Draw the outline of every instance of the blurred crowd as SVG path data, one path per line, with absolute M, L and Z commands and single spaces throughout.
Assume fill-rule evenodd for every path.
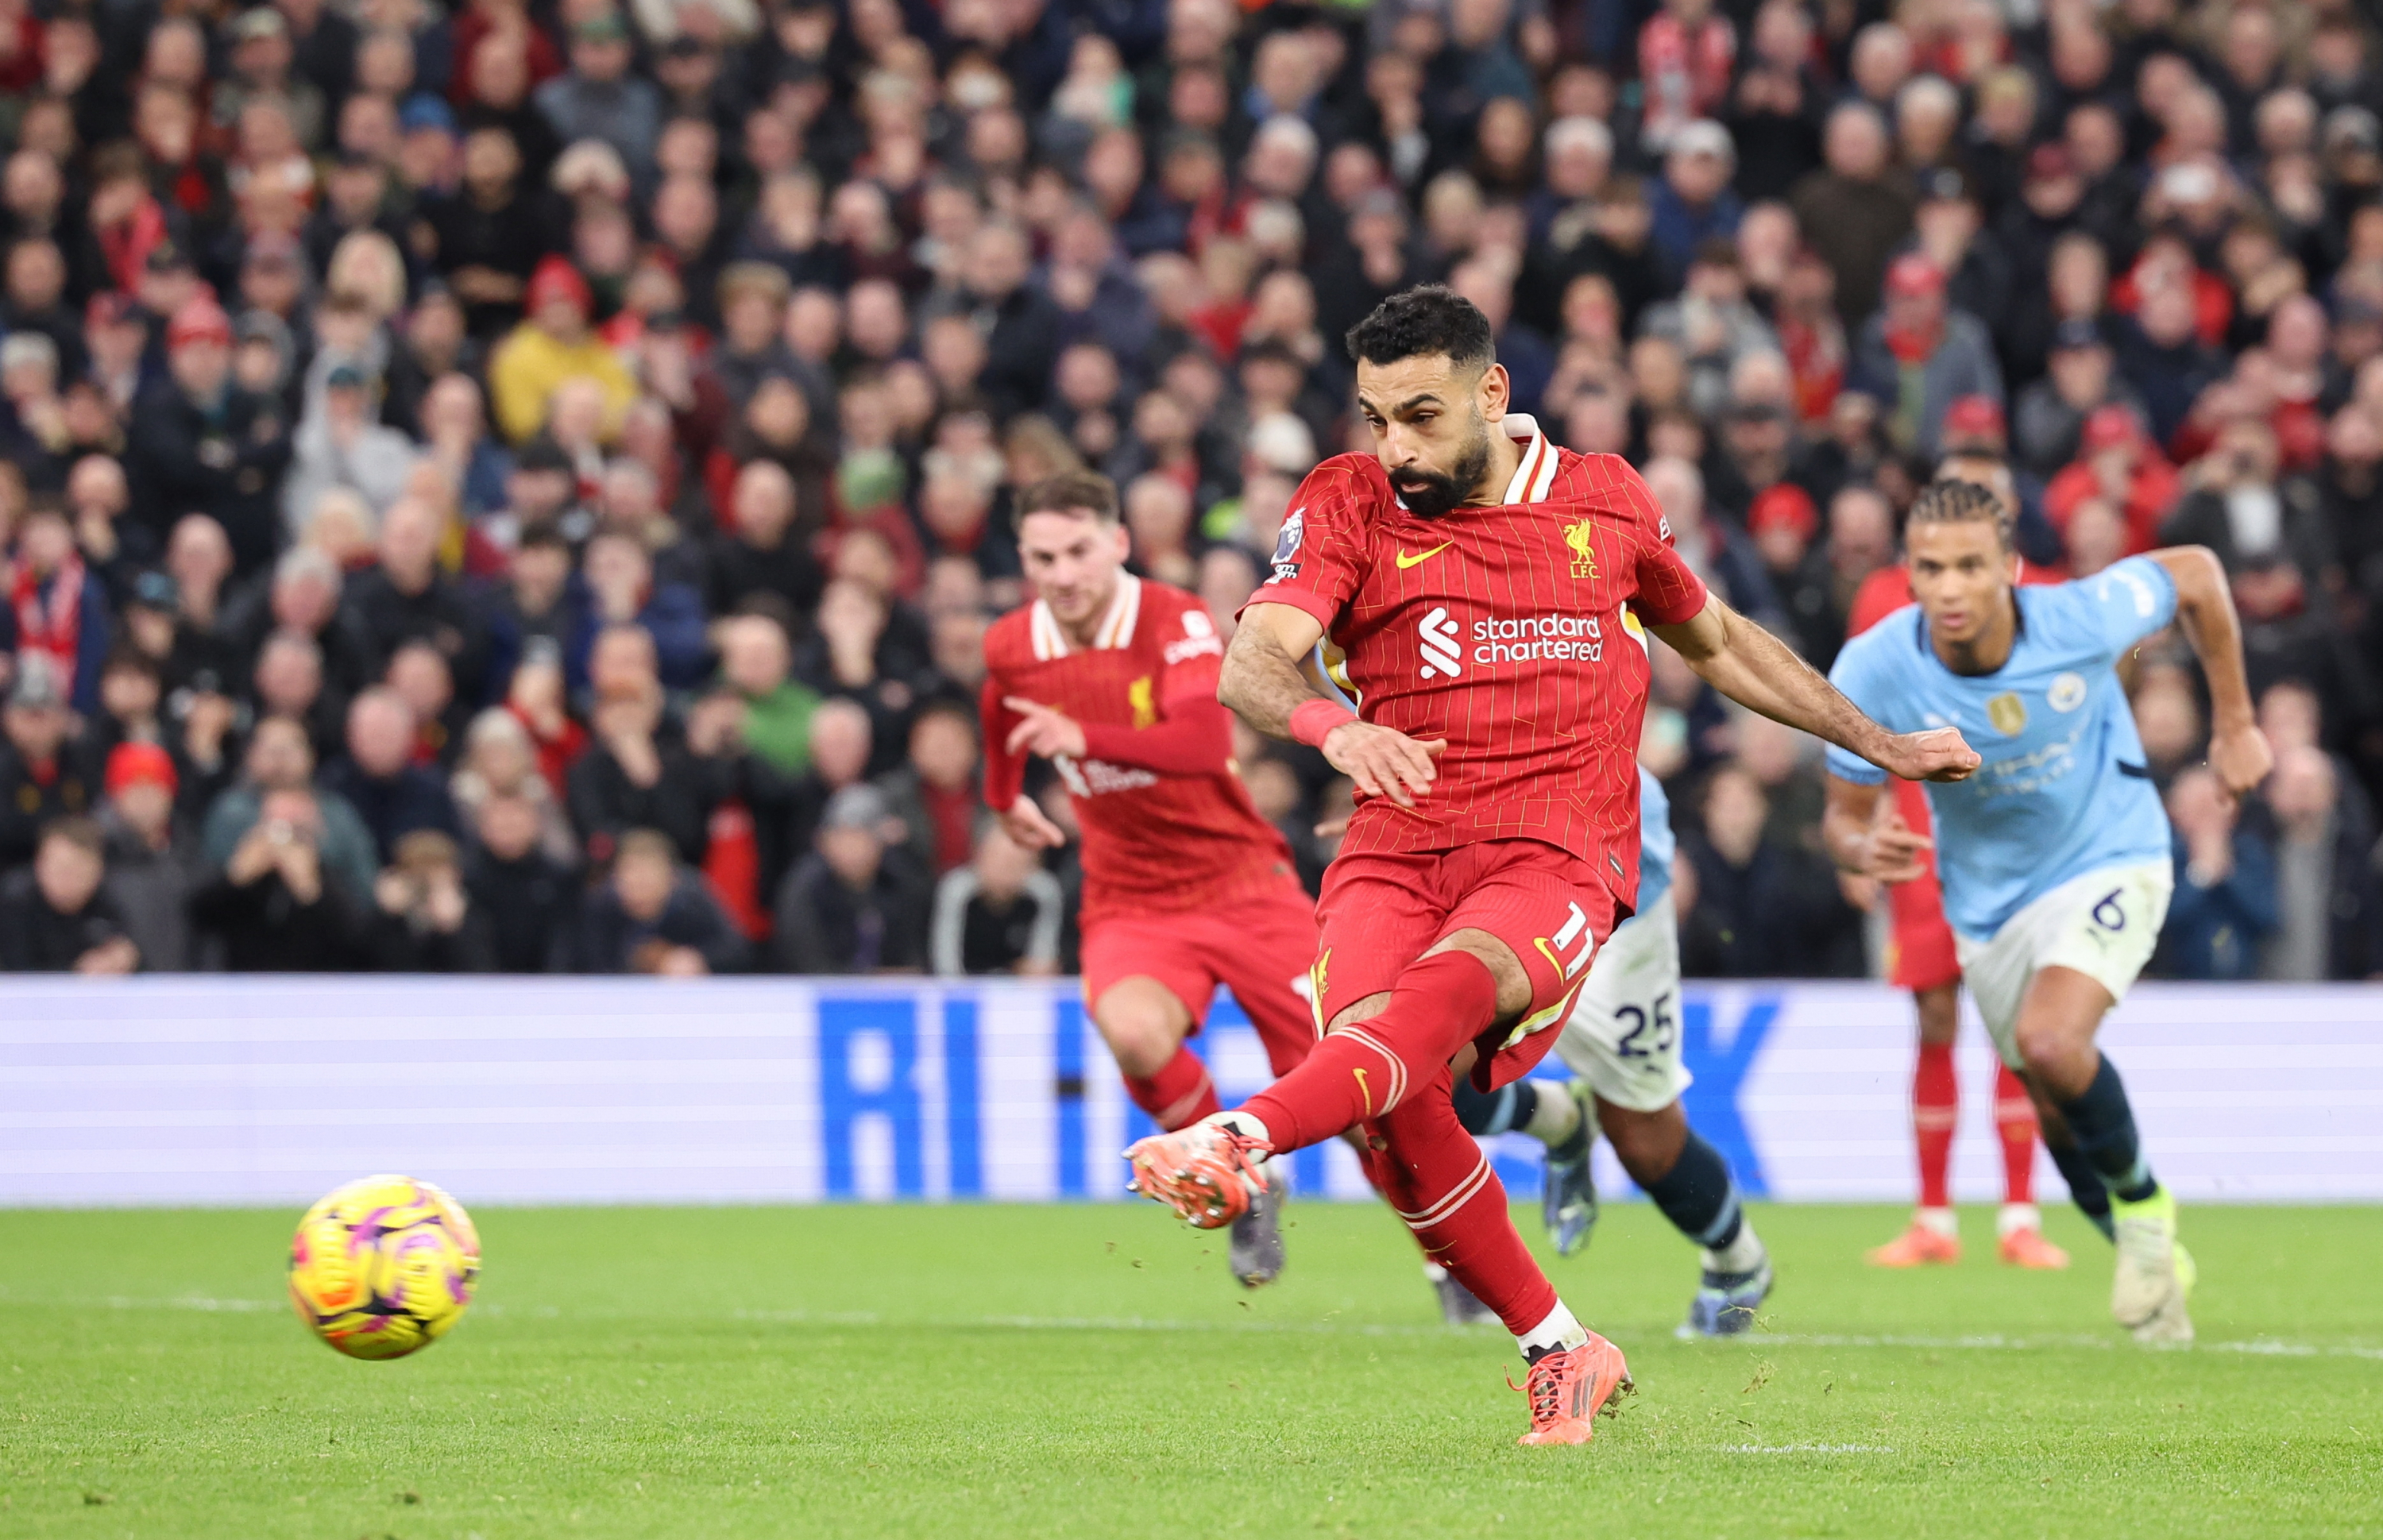
M 1946 460 L 2003 491 L 2036 572 L 2083 574 L 2158 543 L 2205 542 L 2231 573 L 2278 774 L 2237 807 L 2200 771 L 2206 696 L 2180 647 L 2147 647 L 2131 689 L 2178 829 L 2179 894 L 2161 966 L 2186 977 L 2359 978 L 2383 969 L 2374 811 L 2383 757 L 2383 38 L 2352 0 L 0 0 L 0 968 L 1051 972 L 1073 966 L 1075 869 L 1010 845 L 981 807 L 974 703 L 986 620 L 1023 598 L 1007 510 L 1023 484 L 1079 465 L 1117 478 L 1141 572 L 1197 590 L 1228 632 L 1307 469 L 1363 440 L 1341 332 L 1391 291 L 1445 280 L 1488 314 L 1521 409 L 1572 448 L 1630 454 L 1712 586 L 1827 667 L 1860 581 L 1895 560 L 1898 512 Z M 1661 647 L 1643 758 L 1674 790 L 1688 970 L 1714 976 L 1866 972 L 1870 894 L 1820 856 L 1815 745 L 1724 706 Z M 1318 758 L 1243 734 L 1239 767 L 1314 881 L 1348 790 Z

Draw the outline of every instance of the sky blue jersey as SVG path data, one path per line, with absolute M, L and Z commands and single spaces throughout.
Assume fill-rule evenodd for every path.
M 1670 821 L 1670 804 L 1661 783 L 1641 765 L 1638 769 L 1641 834 L 1640 880 L 1635 912 L 1642 915 L 1670 892 L 1676 842 Z
M 1938 659 L 1919 606 L 1895 613 L 1846 645 L 1831 672 L 1832 683 L 1867 714 L 1896 733 L 1955 725 L 1983 760 L 1967 782 L 1927 784 L 1947 918 L 1957 933 L 1986 940 L 2029 902 L 2090 869 L 2169 857 L 2169 828 L 2114 664 L 2142 637 L 2169 623 L 2178 606 L 2174 581 L 2157 561 L 2136 556 L 2077 582 L 2014 590 L 2019 629 L 2005 666 L 1982 677 L 1956 674 Z M 1831 773 L 1860 785 L 1880 783 L 1885 772 L 1834 745 L 1826 757 Z

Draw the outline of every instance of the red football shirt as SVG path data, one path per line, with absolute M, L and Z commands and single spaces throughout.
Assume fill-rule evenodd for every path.
M 1196 595 L 1121 573 L 1118 592 L 1089 648 L 1077 649 L 1040 599 L 996 621 L 984 640 L 988 672 L 982 697 L 987 803 L 998 810 L 1012 806 L 1023 788 L 1024 762 L 1003 746 L 1020 718 L 1001 703 L 1012 696 L 1056 708 L 1084 725 L 1088 754 L 1055 761 L 1069 791 L 1081 833 L 1085 922 L 1114 913 L 1173 913 L 1202 907 L 1253 889 L 1294 880 L 1290 853 L 1281 836 L 1257 811 L 1232 764 L 1230 716 L 1216 699 L 1224 643 L 1204 606 Z
M 1550 446 L 1527 416 L 1508 416 L 1509 434 L 1529 439 L 1504 503 L 1424 519 L 1404 509 L 1375 458 L 1345 453 L 1317 466 L 1296 494 L 1268 578 L 1250 602 L 1292 604 L 1323 623 L 1335 678 L 1350 685 L 1364 720 L 1424 739 L 1447 739 L 1437 782 L 1412 810 L 1387 797 L 1360 797 L 1343 851 L 1441 851 L 1478 840 L 1532 838 L 1572 852 L 1608 872 L 1619 901 L 1635 901 L 1639 842 L 1636 755 L 1650 675 L 1647 652 L 1630 634 L 1624 606 L 1653 623 L 1685 622 L 1706 606 L 1706 588 L 1673 548 L 1669 527 L 1638 474 L 1618 456 L 1580 454 Z

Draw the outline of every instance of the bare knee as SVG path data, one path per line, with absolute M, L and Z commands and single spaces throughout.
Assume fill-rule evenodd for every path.
M 1932 1046 L 1952 1044 L 1957 1039 L 1958 1018 L 1958 985 L 1950 983 L 1913 992 L 1917 1007 L 1920 1041 Z
M 1611 1145 L 1622 1166 L 1642 1189 L 1666 1177 L 1676 1164 L 1687 1136 L 1687 1122 L 1677 1100 L 1652 1114 L 1622 1108 L 1599 1099 L 1598 1105 L 1599 1129 Z
M 1386 1009 L 1391 997 L 1389 991 L 1382 991 L 1362 997 L 1335 1014 L 1327 1029 L 1327 1033 L 1373 1018 Z
M 1489 971 L 1496 985 L 1498 1016 L 1502 1019 L 1518 1016 L 1529 1006 L 1535 992 L 1528 974 L 1519 958 L 1505 942 L 1485 930 L 1466 927 L 1442 939 L 1425 953 L 1426 956 L 1459 950 L 1475 958 Z
M 1093 1007 L 1093 1019 L 1122 1075 L 1142 1079 L 1158 1074 L 1179 1048 L 1192 1025 L 1188 1008 L 1155 979 L 1139 977 L 1122 980 L 1104 992 Z
M 2014 1042 L 2031 1085 L 2056 1096 L 2074 1097 L 2091 1081 L 2097 1057 L 2090 1036 L 2081 1038 L 2065 1023 L 2032 1018 L 2023 1015 L 2014 1032 Z

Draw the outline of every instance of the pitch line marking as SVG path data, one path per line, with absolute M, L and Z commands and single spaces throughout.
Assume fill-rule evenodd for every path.
M 1448 1336 L 1451 1327 L 1415 1324 L 1253 1321 L 1210 1322 L 1125 1317 L 990 1315 L 925 1324 L 988 1327 L 1018 1330 L 1273 1333 L 1414 1337 Z M 2019 1352 L 2079 1349 L 2107 1350 L 2130 1346 L 2117 1337 L 2072 1335 L 1937 1337 L 1918 1335 L 1779 1334 L 1750 1332 L 1725 1340 L 1747 1346 L 1840 1349 L 1908 1349 Z M 71 1300 L 11 1298 L 0 1289 L 0 1306 L 75 1309 L 97 1306 L 115 1311 L 185 1310 L 204 1312 L 265 1312 L 287 1309 L 286 1301 L 190 1295 L 167 1299 L 140 1299 L 119 1296 Z M 2383 1361 L 2383 1347 L 2340 1343 L 2314 1343 L 2262 1338 L 2199 1342 L 2193 1350 L 2265 1357 L 2336 1357 Z M 805 1325 L 874 1326 L 893 1324 L 877 1312 L 752 1311 L 729 1312 L 726 1318 L 747 1322 Z M 576 1310 L 566 1312 L 576 1317 L 613 1317 L 636 1312 Z M 508 1313 L 501 1301 L 485 1301 L 475 1307 L 484 1314 Z M 565 1312 L 549 1305 L 532 1312 L 541 1318 L 558 1318 Z M 906 1331 L 922 1323 L 905 1322 Z

